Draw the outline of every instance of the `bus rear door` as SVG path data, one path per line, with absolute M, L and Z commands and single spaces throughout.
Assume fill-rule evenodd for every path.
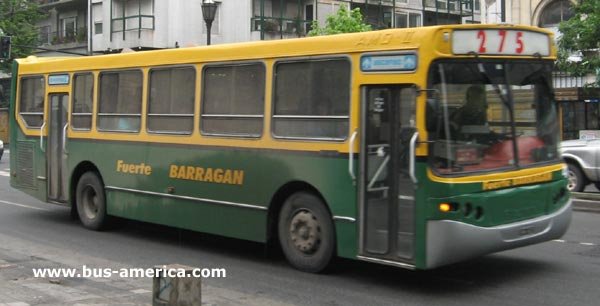
M 67 116 L 68 98 L 68 94 L 62 93 L 50 94 L 47 101 L 50 101 L 48 135 L 47 155 L 48 183 L 48 197 L 49 201 L 61 203 L 66 203 L 68 194 L 67 190 L 68 186 L 67 159 L 66 142 L 68 123 Z

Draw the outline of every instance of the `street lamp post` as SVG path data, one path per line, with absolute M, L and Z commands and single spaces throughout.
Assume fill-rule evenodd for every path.
M 203 0 L 202 4 L 202 8 L 203 18 L 206 24 L 207 30 L 207 45 L 211 45 L 211 32 L 212 22 L 214 21 L 217 9 L 217 4 L 212 0 Z

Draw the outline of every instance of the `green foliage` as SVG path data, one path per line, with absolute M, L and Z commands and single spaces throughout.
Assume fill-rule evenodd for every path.
M 563 34 L 558 43 L 559 49 L 559 56 L 558 67 L 575 75 L 596 74 L 596 80 L 595 84 L 588 84 L 595 87 L 600 87 L 600 0 L 583 0 L 572 7 L 574 14 L 572 18 L 559 24 L 559 31 Z M 568 61 L 567 59 L 572 53 L 581 52 L 583 61 L 577 62 Z
M 359 8 L 356 8 L 350 11 L 342 4 L 336 14 L 332 14 L 327 17 L 325 27 L 320 27 L 317 21 L 313 21 L 312 25 L 312 29 L 308 34 L 308 36 L 314 36 L 338 34 L 342 33 L 363 32 L 371 30 L 371 26 L 363 22 L 363 18 Z
M 38 30 L 36 26 L 37 21 L 44 17 L 44 13 L 39 12 L 37 2 L 28 0 L 2 0 L 0 3 L 0 29 L 5 33 L 2 35 L 12 36 L 12 47 L 11 58 L 17 58 L 29 56 L 33 53 L 33 46 L 36 46 L 38 41 Z M 6 60 L 0 64 L 0 70 L 6 72 L 10 72 L 10 68 L 11 60 Z

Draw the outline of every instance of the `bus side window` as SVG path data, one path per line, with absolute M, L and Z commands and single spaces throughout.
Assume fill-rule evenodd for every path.
M 201 118 L 201 131 L 202 135 L 249 137 L 260 137 L 263 131 L 266 69 L 262 63 L 245 63 L 214 66 L 208 66 L 203 70 Z
M 272 133 L 278 137 L 283 138 L 317 139 L 336 140 L 343 139 L 347 136 L 349 123 L 350 85 L 351 66 L 348 60 L 344 58 L 337 58 L 333 59 L 327 59 L 280 62 L 275 65 L 274 93 L 275 91 Z
M 106 131 L 139 132 L 141 123 L 142 82 L 142 72 L 138 70 L 129 70 L 131 71 L 101 72 L 99 82 L 100 91 L 99 95 L 98 118 L 98 130 Z
M 43 76 L 37 77 L 21 78 L 20 110 L 20 114 L 28 128 L 38 128 L 43 125 L 44 106 L 45 81 Z
M 92 111 L 94 78 L 92 73 L 87 73 L 85 74 L 75 74 L 73 80 L 73 99 L 71 115 L 71 125 L 74 130 L 90 130 L 92 123 Z
M 194 110 L 196 75 L 196 70 L 192 67 L 176 67 L 170 68 L 152 69 L 149 74 L 150 82 L 148 102 L 147 127 L 148 131 L 155 133 L 191 134 L 193 130 L 194 118 Z

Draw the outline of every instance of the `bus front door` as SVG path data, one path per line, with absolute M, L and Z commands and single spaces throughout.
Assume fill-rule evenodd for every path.
M 47 153 L 47 164 L 48 174 L 47 178 L 48 186 L 48 199 L 53 202 L 66 203 L 68 194 L 67 187 L 68 187 L 67 158 L 66 146 L 68 122 L 67 120 L 68 94 L 50 94 L 47 101 L 50 101 Z
M 361 233 L 359 251 L 362 258 L 368 260 L 384 260 L 409 265 L 414 264 L 414 239 L 415 225 L 414 198 L 416 185 L 410 174 L 411 141 L 415 135 L 415 90 L 410 86 L 369 86 L 362 88 L 362 116 L 360 173 L 359 184 L 361 219 L 360 229 Z

